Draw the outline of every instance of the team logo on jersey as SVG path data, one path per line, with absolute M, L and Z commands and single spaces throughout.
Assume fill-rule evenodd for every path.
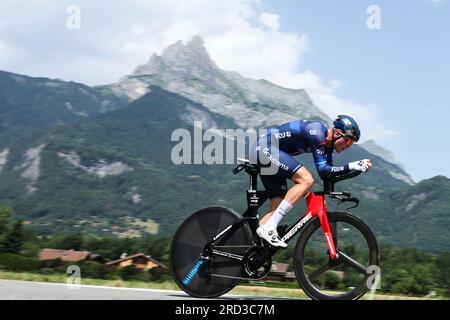
M 278 139 L 282 139 L 288 137 L 288 138 L 291 137 L 291 132 L 289 131 L 285 131 L 287 132 L 276 133 L 275 136 Z
M 263 153 L 267 156 L 271 163 L 275 164 L 275 165 L 284 170 L 287 171 L 289 170 L 289 167 L 286 165 L 280 162 L 280 160 L 276 157 L 273 156 L 270 152 L 268 148 L 264 148 L 263 151 Z

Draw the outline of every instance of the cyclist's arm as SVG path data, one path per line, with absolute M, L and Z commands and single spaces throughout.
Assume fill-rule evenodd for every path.
M 318 148 L 313 148 L 313 155 L 315 164 L 320 177 L 323 178 L 335 176 L 347 173 L 351 171 L 348 164 L 343 165 L 339 166 L 334 166 L 332 160 L 332 154 L 330 153 L 327 154 L 324 147 Z
M 324 177 L 339 175 L 347 173 L 351 171 L 348 164 L 343 165 L 339 166 L 334 166 L 332 158 L 332 151 L 325 148 L 326 142 L 326 128 L 318 122 L 313 122 L 305 126 L 303 133 L 304 138 L 306 139 L 311 147 L 316 168 L 318 173 L 321 178 L 326 178 Z

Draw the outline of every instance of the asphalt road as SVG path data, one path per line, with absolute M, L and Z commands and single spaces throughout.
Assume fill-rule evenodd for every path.
M 180 291 L 170 290 L 148 289 L 127 288 L 107 287 L 81 285 L 76 288 L 66 284 L 33 282 L 10 280 L 0 280 L 0 300 L 197 300 Z M 271 300 L 280 298 L 254 296 L 224 295 L 219 299 L 232 300 L 248 300 L 263 299 Z

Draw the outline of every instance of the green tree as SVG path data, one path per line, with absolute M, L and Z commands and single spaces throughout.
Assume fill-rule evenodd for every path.
M 21 253 L 22 246 L 24 241 L 23 228 L 23 220 L 19 220 L 14 223 L 14 224 L 13 228 L 9 231 L 4 239 L 3 244 L 3 252 L 10 253 L 14 253 L 18 254 Z
M 21 272 L 26 271 L 38 271 L 40 263 L 38 259 L 36 258 L 25 257 L 21 255 L 10 253 L 2 253 L 0 256 L 0 268 L 5 270 Z
M 134 267 L 136 266 L 132 265 L 127 265 L 129 266 L 122 267 L 118 269 L 118 272 L 121 278 L 126 281 L 136 279 L 136 276 L 137 278 L 139 274 L 139 270 Z
M 77 250 L 81 250 L 83 246 L 83 235 L 80 233 L 74 233 L 68 235 L 64 237 L 63 241 L 60 247 L 61 249 L 65 249 L 70 250 L 70 249 Z
M 12 212 L 11 208 L 6 207 L 2 207 L 1 209 L 0 207 L 0 237 L 6 233 L 9 227 Z
M 341 281 L 339 277 L 339 276 L 332 272 L 326 272 L 324 276 L 324 284 L 326 288 L 335 289 L 337 289 Z
M 41 247 L 37 244 L 33 242 L 29 241 L 25 241 L 23 244 L 22 249 L 22 254 L 25 256 L 32 257 L 36 257 L 38 256 L 40 251 L 41 251 Z
M 444 293 L 446 296 L 450 296 L 450 252 L 446 252 L 439 255 L 436 260 L 436 266 L 438 269 L 439 274 L 438 278 L 438 282 L 445 291 Z
M 84 262 L 79 264 L 79 265 L 81 269 L 81 276 L 85 278 L 98 278 L 103 279 L 105 278 L 107 273 L 102 264 L 96 262 L 90 261 L 86 261 Z

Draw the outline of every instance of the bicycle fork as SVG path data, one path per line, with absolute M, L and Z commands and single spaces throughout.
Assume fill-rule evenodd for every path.
M 322 229 L 330 257 L 332 260 L 336 260 L 338 257 L 338 255 L 333 237 L 332 229 L 329 222 L 327 212 L 327 208 L 325 200 L 325 195 L 323 194 L 310 193 L 306 199 L 308 211 L 306 212 L 312 212 L 313 216 L 318 216 Z

